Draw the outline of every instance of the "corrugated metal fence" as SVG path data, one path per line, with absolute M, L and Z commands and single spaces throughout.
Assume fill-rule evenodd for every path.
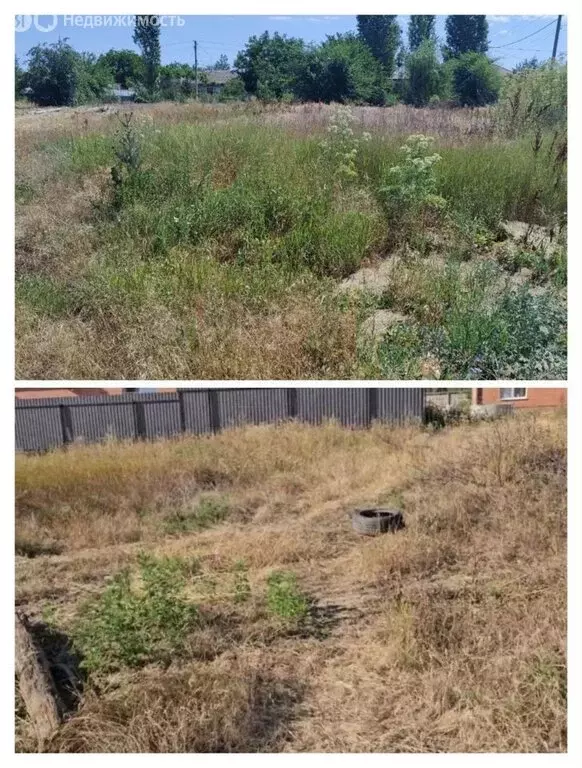
M 294 418 L 314 424 L 333 418 L 347 427 L 367 427 L 375 420 L 397 423 L 422 419 L 425 408 L 425 390 L 420 388 L 347 388 L 185 389 L 172 393 L 129 393 L 118 395 L 16 400 L 16 450 L 21 451 L 42 451 L 78 440 L 94 442 L 110 437 L 125 439 L 151 439 L 176 435 L 186 432 L 201 434 L 216 432 L 222 429 L 243 424 L 274 423 Z

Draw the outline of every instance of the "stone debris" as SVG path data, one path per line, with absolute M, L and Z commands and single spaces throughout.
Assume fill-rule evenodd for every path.
M 397 323 L 407 321 L 406 316 L 400 313 L 382 309 L 376 311 L 363 322 L 360 327 L 360 331 L 362 335 L 372 339 L 379 340 L 383 337 L 388 329 Z

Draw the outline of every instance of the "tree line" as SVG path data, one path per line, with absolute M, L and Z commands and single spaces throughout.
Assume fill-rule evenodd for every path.
M 488 23 L 485 15 L 453 15 L 446 18 L 444 43 L 440 47 L 436 34 L 436 15 L 411 15 L 405 43 L 396 15 L 357 15 L 356 31 L 329 36 L 321 44 L 309 44 L 299 38 L 265 32 L 249 39 L 234 61 L 235 77 L 223 89 L 223 98 L 252 96 L 265 101 L 314 101 L 388 105 L 401 101 L 418 106 L 440 101 L 449 101 L 460 105 L 479 106 L 496 101 L 501 87 L 501 75 L 488 55 Z M 149 22 L 154 16 L 136 16 L 133 38 L 141 53 L 129 50 L 112 50 L 100 56 L 75 51 L 66 39 L 54 44 L 40 44 L 29 50 L 26 71 L 16 62 L 16 96 L 24 94 L 39 105 L 73 105 L 106 99 L 114 83 L 122 87 L 135 89 L 138 101 L 192 96 L 195 73 L 191 65 L 177 62 L 161 66 L 160 25 Z M 229 69 L 228 58 L 223 54 L 212 69 Z M 207 79 L 203 70 L 196 74 L 202 84 Z

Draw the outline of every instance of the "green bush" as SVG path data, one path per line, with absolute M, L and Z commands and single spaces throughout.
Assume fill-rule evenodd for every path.
M 491 61 L 483 54 L 468 52 L 453 60 L 452 69 L 452 83 L 453 97 L 460 106 L 482 106 L 493 103 L 497 100 L 502 85 L 501 76 Z
M 220 92 L 219 97 L 219 101 L 233 101 L 246 99 L 246 93 L 243 81 L 239 76 L 226 82 Z
M 442 159 L 438 153 L 431 153 L 434 138 L 421 135 L 411 135 L 401 149 L 403 160 L 399 165 L 391 167 L 378 191 L 379 198 L 384 210 L 389 228 L 406 232 L 411 229 L 420 234 L 424 229 L 424 220 L 426 215 L 436 215 L 445 208 L 446 202 L 437 192 L 437 179 L 435 173 L 435 165 Z
M 113 578 L 102 594 L 84 605 L 73 629 L 73 641 L 82 656 L 82 666 L 89 672 L 102 672 L 120 669 L 125 666 L 133 667 L 156 661 L 168 661 L 183 649 L 188 634 L 196 627 L 198 620 L 198 608 L 183 597 L 189 565 L 178 558 L 160 557 L 142 554 L 138 558 L 140 585 L 135 584 L 129 569 L 124 569 Z
M 285 571 L 275 571 L 268 576 L 267 601 L 269 611 L 278 617 L 287 621 L 298 622 L 306 618 L 309 610 L 309 602 L 307 596 L 299 589 L 296 576 L 293 572 Z
M 419 47 L 408 55 L 406 59 L 406 67 L 408 82 L 407 99 L 409 103 L 419 107 L 426 106 L 434 97 L 438 97 L 441 80 L 440 67 L 437 57 L 435 42 L 427 39 L 422 42 Z
M 30 88 L 30 99 L 42 106 L 70 106 L 104 100 L 109 87 L 113 84 L 113 77 L 110 69 L 91 54 L 83 54 L 76 52 L 65 40 L 50 44 L 40 44 L 32 48 L 28 53 L 28 67 L 21 79 L 22 86 Z

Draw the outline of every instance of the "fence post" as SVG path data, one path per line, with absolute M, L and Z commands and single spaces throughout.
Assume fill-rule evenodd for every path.
M 145 416 L 145 404 L 142 402 L 134 401 L 133 403 L 136 437 L 138 439 L 145 439 L 147 436 L 147 432 Z
M 368 388 L 368 427 L 378 418 L 378 388 Z
M 218 400 L 218 391 L 215 389 L 209 389 L 208 392 L 210 425 L 212 431 L 215 433 L 219 432 L 221 428 L 220 414 Z
M 181 432 L 184 433 L 186 432 L 186 425 L 185 408 L 183 394 L 183 390 L 178 390 L 177 395 L 178 393 L 178 402 L 179 406 L 180 422 Z
M 289 419 L 293 419 L 297 417 L 298 409 L 298 394 L 296 388 L 287 388 L 287 410 Z
M 73 432 L 73 428 L 70 407 L 64 404 L 60 404 L 59 408 L 63 442 L 65 445 L 73 442 L 74 437 Z

